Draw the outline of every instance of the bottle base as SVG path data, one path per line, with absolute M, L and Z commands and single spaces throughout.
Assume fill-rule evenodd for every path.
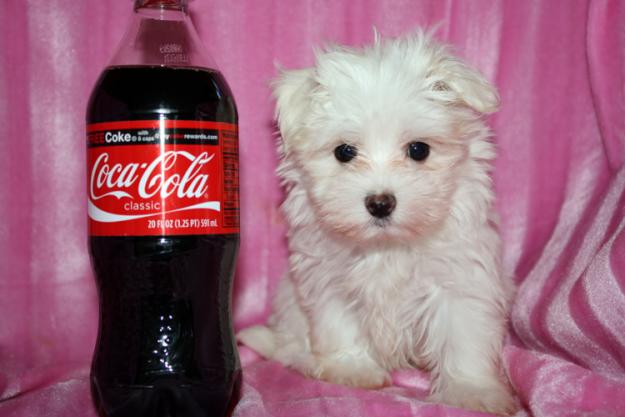
M 241 379 L 239 370 L 233 386 L 229 387 L 208 387 L 197 384 L 180 384 L 179 382 L 163 380 L 158 382 L 151 386 L 98 386 L 96 381 L 92 377 L 91 384 L 91 391 L 98 413 L 99 417 L 230 417 L 240 396 Z

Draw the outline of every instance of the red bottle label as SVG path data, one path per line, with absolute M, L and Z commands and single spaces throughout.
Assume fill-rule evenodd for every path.
M 135 236 L 213 234 L 231 234 L 239 232 L 238 154 L 238 130 L 236 125 L 218 122 L 167 120 L 151 120 L 98 123 L 87 125 L 88 195 L 89 235 L 94 236 Z

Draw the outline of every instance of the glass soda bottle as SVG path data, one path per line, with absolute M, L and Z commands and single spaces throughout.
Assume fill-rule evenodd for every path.
M 166 417 L 225 416 L 230 414 L 240 385 L 240 366 L 231 324 L 231 295 L 233 274 L 239 241 L 238 142 L 237 113 L 233 97 L 226 82 L 202 46 L 188 15 L 186 0 L 136 0 L 129 28 L 109 65 L 102 73 L 91 95 L 87 111 L 87 160 L 89 248 L 99 294 L 99 332 L 92 363 L 91 380 L 93 398 L 101 417 Z

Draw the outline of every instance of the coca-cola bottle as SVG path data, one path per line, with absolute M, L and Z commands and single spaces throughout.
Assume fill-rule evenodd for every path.
M 231 325 L 230 303 L 233 273 L 239 240 L 238 148 L 237 111 L 228 85 L 202 47 L 188 15 L 186 0 L 136 0 L 129 28 L 112 60 L 100 77 L 92 93 L 87 110 L 87 152 L 89 248 L 98 288 L 100 306 L 99 331 L 91 371 L 92 392 L 99 414 L 108 417 L 165 417 L 224 416 L 230 414 L 240 383 L 240 367 Z

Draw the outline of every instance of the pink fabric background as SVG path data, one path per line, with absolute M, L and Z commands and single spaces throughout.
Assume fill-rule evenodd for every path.
M 505 269 L 516 275 L 520 287 L 512 317 L 512 338 L 505 352 L 505 364 L 525 409 L 518 416 L 624 416 L 625 408 L 625 2 L 618 0 L 522 1 L 310 0 L 195 0 L 190 5 L 198 29 L 233 88 L 240 109 L 243 217 L 243 237 L 235 294 L 235 321 L 237 328 L 266 319 L 271 292 L 285 268 L 284 226 L 277 209 L 282 195 L 273 173 L 276 162 L 272 119 L 273 105 L 268 87 L 276 62 L 288 68 L 312 64 L 311 48 L 330 41 L 357 45 L 371 40 L 373 24 L 386 36 L 441 22 L 438 38 L 454 44 L 459 54 L 481 69 L 500 89 L 503 109 L 491 119 L 499 152 L 495 173 L 502 233 L 505 243 Z M 96 294 L 86 250 L 86 212 L 83 115 L 89 91 L 123 32 L 131 6 L 130 0 L 5 0 L 0 11 L 0 362 L 0 417 L 94 416 L 86 378 L 96 333 Z M 480 414 L 422 402 L 427 386 L 427 377 L 417 372 L 397 373 L 396 386 L 379 391 L 358 390 L 307 380 L 273 363 L 258 360 L 252 352 L 242 348 L 245 380 L 244 394 L 235 414 L 241 417 L 285 416 L 476 416 Z

